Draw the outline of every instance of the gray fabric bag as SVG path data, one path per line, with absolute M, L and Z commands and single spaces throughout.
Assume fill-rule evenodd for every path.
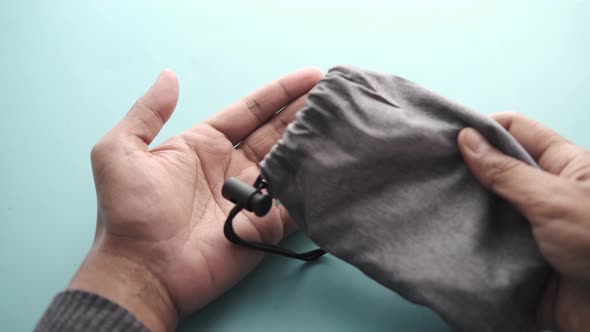
M 277 144 L 261 163 L 261 174 L 269 185 L 269 190 L 287 209 L 300 228 L 323 249 L 355 266 L 372 278 L 412 302 L 430 307 L 458 331 L 526 331 L 549 269 L 539 252 L 528 224 L 513 207 L 481 186 L 471 174 L 459 154 L 456 139 L 459 130 L 467 126 L 477 129 L 502 151 L 531 165 L 536 165 L 524 149 L 496 122 L 402 78 L 348 67 L 335 67 L 311 92 L 306 105 Z

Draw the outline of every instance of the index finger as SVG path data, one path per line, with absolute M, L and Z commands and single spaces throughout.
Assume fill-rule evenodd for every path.
M 314 68 L 306 68 L 288 74 L 270 83 L 255 91 L 241 100 L 227 107 L 204 122 L 213 127 L 222 133 L 235 145 L 240 142 L 252 132 L 272 118 L 275 113 L 313 88 L 316 84 L 323 76 L 322 72 L 318 69 Z

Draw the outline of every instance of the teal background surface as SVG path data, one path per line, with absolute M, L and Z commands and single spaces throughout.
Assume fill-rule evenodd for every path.
M 173 68 L 180 78 L 180 100 L 175 113 L 155 143 L 194 124 L 257 87 L 291 70 L 310 65 L 326 70 L 337 64 L 349 64 L 404 76 L 485 113 L 508 109 L 517 110 L 546 124 L 582 146 L 590 147 L 590 72 L 586 66 L 590 55 L 590 1 L 364 1 L 344 0 L 252 1 L 104 1 L 1 1 L 0 6 L 0 142 L 0 320 L 3 331 L 30 331 L 55 293 L 65 287 L 92 243 L 95 221 L 95 197 L 89 155 L 92 145 L 121 118 L 163 68 Z M 450 331 L 431 311 L 408 303 L 333 256 L 314 266 L 269 256 L 260 268 L 227 294 L 180 325 L 180 331 Z M 299 234 L 287 240 L 286 245 L 300 249 L 312 246 Z

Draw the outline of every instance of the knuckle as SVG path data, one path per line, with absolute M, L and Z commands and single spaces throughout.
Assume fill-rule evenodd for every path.
M 508 120 L 509 123 L 518 122 L 523 120 L 527 118 L 521 113 L 517 111 L 509 110 L 508 111 L 502 112 L 497 115 L 499 115 L 503 118 Z
M 573 163 L 571 175 L 570 177 L 575 181 L 585 183 L 590 179 L 590 152 L 585 150 L 581 150 L 574 159 L 572 163 Z
M 99 160 L 104 157 L 105 152 L 107 149 L 106 145 L 103 140 L 101 140 L 94 145 L 91 150 L 91 162 L 95 162 Z
M 91 152 L 91 160 L 93 163 L 101 161 L 109 157 L 117 148 L 117 142 L 116 137 L 107 137 L 111 135 L 110 134 L 104 137 L 100 140 L 92 147 Z
M 544 209 L 540 207 L 539 211 L 544 215 L 546 219 L 551 220 L 567 220 L 571 221 L 576 215 L 580 208 L 578 205 L 572 202 L 553 201 L 547 204 Z
M 271 128 L 273 128 L 273 130 L 277 135 L 279 137 L 282 135 L 285 130 L 287 126 L 287 123 L 280 118 L 281 117 L 277 115 L 272 118 L 270 122 Z
M 246 156 L 247 159 L 251 161 L 257 161 L 261 160 L 260 157 L 257 152 L 256 148 L 255 148 L 250 140 L 246 140 L 242 142 L 241 142 L 239 146 L 239 147 L 243 152 Z
M 578 208 L 577 200 L 579 200 L 579 191 L 575 188 L 577 184 L 564 180 L 560 179 L 551 183 L 539 184 L 539 188 L 533 191 L 527 192 L 523 194 L 523 204 L 529 215 L 536 219 L 548 221 L 551 220 L 561 220 L 569 218 Z
M 144 101 L 142 97 L 135 103 L 134 108 L 140 109 L 141 111 L 151 115 L 155 120 L 155 121 L 160 123 L 163 125 L 165 122 L 165 120 L 161 113 L 155 108 Z
M 518 161 L 508 158 L 491 158 L 485 166 L 486 170 L 485 177 L 487 180 L 487 184 L 490 188 L 495 189 L 498 187 L 511 180 L 512 176 L 512 172 L 521 165 Z
M 293 100 L 294 99 L 290 92 L 289 91 L 286 86 L 282 81 L 280 78 L 278 81 L 277 79 L 277 83 L 280 88 L 280 90 L 284 93 L 285 97 L 289 100 Z
M 247 107 L 251 112 L 259 121 L 263 121 L 263 114 L 262 116 L 263 111 L 260 105 L 256 99 L 250 96 L 246 96 L 242 98 L 243 101 Z
M 556 218 L 564 215 L 568 210 L 567 204 L 561 198 L 563 194 L 565 194 L 560 186 L 554 185 L 549 185 L 542 191 L 534 191 L 526 193 L 524 199 L 525 205 L 532 211 L 536 211 L 540 215 L 550 218 Z M 550 195 L 546 193 L 554 193 L 554 195 Z
M 524 118 L 524 115 L 521 113 L 517 111 L 512 110 L 508 110 L 508 111 L 502 113 L 504 114 L 508 117 L 512 118 L 516 118 L 521 119 L 519 118 Z

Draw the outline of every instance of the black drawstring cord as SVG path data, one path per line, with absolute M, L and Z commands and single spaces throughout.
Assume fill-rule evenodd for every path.
M 260 175 L 255 182 L 253 187 L 235 178 L 230 178 L 225 181 L 222 190 L 222 196 L 236 204 L 232 209 L 228 215 L 224 225 L 224 233 L 226 238 L 232 243 L 253 249 L 283 256 L 306 261 L 311 261 L 320 257 L 326 253 L 323 249 L 317 249 L 302 253 L 297 253 L 282 247 L 275 245 L 245 240 L 235 233 L 233 226 L 233 220 L 238 213 L 245 209 L 249 211 L 254 212 L 256 216 L 263 216 L 267 214 L 272 207 L 272 196 L 265 194 L 260 191 L 268 186 Z

